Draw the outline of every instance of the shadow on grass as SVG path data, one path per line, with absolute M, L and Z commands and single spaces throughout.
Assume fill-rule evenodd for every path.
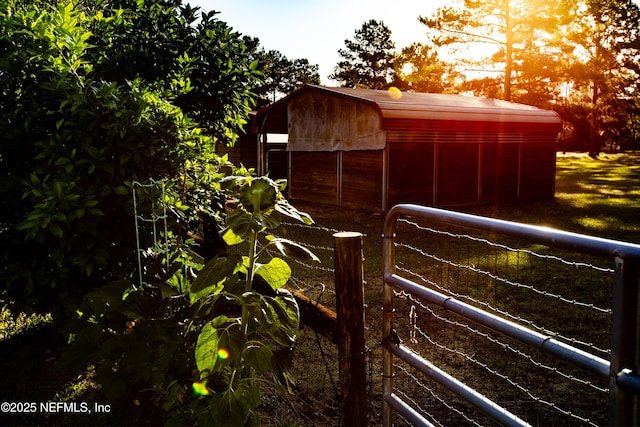
M 572 231 L 636 243 L 640 242 L 640 169 L 640 154 L 615 154 L 601 156 L 598 160 L 585 156 L 563 156 L 558 159 L 556 190 L 556 202 L 559 212 L 567 218 L 559 221 L 567 224 Z
M 557 166 L 555 199 L 491 206 L 487 205 L 466 208 L 465 212 L 528 224 L 546 226 L 566 231 L 640 244 L 640 154 L 623 154 L 603 155 L 598 159 L 593 159 L 586 155 L 558 155 Z
M 70 413 L 47 413 L 41 405 L 48 402 L 59 401 L 69 397 L 68 394 L 85 387 L 86 378 L 81 375 L 56 369 L 55 365 L 62 343 L 54 325 L 49 323 L 28 328 L 0 341 L 0 402 L 7 402 L 12 405 L 8 408 L 3 407 L 0 417 L 0 425 L 26 426 L 31 425 L 78 425 L 97 424 L 92 420 L 81 414 L 72 417 Z
M 26 328 L 0 341 L 0 403 L 8 402 L 11 406 L 0 411 L 0 426 L 25 426 L 48 425 L 81 426 L 140 425 L 149 424 L 140 415 L 140 411 L 132 405 L 128 408 L 104 407 L 96 408 L 96 404 L 107 404 L 106 398 L 101 394 L 99 386 L 93 381 L 93 374 L 91 370 L 81 372 L 59 369 L 57 365 L 64 344 L 57 325 L 49 322 Z M 57 402 L 67 402 L 65 406 Z

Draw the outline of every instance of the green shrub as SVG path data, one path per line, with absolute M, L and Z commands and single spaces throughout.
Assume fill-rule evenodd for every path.
M 57 312 L 79 300 L 88 291 L 130 273 L 135 266 L 135 234 L 131 198 L 131 182 L 166 179 L 168 192 L 173 201 L 211 211 L 197 200 L 209 200 L 221 176 L 217 170 L 224 161 L 213 154 L 213 141 L 230 142 L 247 115 L 253 98 L 250 89 L 258 76 L 241 39 L 210 13 L 195 25 L 196 11 L 177 2 L 138 1 L 97 2 L 81 7 L 71 2 L 2 0 L 0 11 L 0 123 L 0 196 L 4 203 L 0 215 L 0 300 L 15 304 L 18 311 Z M 206 133 L 195 120 L 208 125 Z M 192 189 L 182 197 L 185 184 Z

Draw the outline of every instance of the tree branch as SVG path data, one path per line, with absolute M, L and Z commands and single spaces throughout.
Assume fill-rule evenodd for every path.
M 455 34 L 466 36 L 479 39 L 485 42 L 493 44 L 505 45 L 507 43 L 506 42 L 498 40 L 488 36 L 486 36 L 470 33 L 463 31 L 456 30 L 452 30 L 446 29 L 448 30 L 440 30 L 442 31 Z M 459 42 L 454 42 L 457 43 L 462 43 L 461 41 Z

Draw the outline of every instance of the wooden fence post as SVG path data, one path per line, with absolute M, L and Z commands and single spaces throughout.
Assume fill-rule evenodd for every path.
M 367 426 L 366 395 L 366 379 L 364 313 L 364 288 L 362 234 L 355 232 L 341 232 L 334 234 L 334 251 L 336 302 L 336 308 L 338 327 L 338 339 L 339 371 L 341 394 L 341 426 Z

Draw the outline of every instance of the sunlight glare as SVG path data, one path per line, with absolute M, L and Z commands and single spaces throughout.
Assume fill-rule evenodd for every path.
M 230 354 L 228 350 L 224 348 L 219 348 L 218 351 L 218 358 L 222 360 L 225 360 L 229 358 Z
M 192 386 L 194 393 L 200 396 L 204 396 L 209 394 L 209 390 L 206 386 L 206 381 L 204 382 L 193 382 Z
M 396 100 L 401 98 L 402 96 L 402 94 L 400 90 L 396 87 L 393 87 L 393 86 L 388 89 L 388 94 L 390 98 Z

